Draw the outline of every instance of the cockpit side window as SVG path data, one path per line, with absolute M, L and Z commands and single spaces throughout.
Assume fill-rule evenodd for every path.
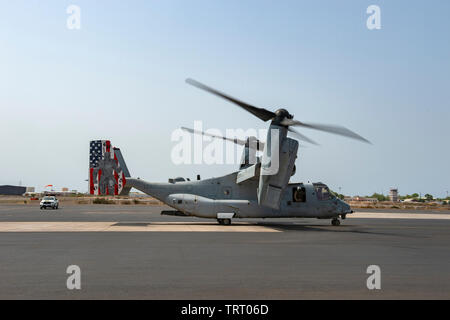
M 293 187 L 293 202 L 306 202 L 306 191 L 304 186 Z
M 332 198 L 331 195 L 331 194 L 327 186 L 325 185 L 314 185 L 316 195 L 318 200 L 321 201 L 325 200 L 329 200 Z

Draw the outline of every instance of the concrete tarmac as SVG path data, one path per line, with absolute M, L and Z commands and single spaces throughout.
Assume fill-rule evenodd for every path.
M 42 210 L 32 205 L 0 205 L 0 299 L 278 299 L 403 299 L 407 298 L 450 299 L 450 212 L 363 211 L 343 221 L 340 227 L 332 227 L 329 220 L 303 219 L 247 219 L 234 221 L 232 226 L 220 226 L 212 220 L 184 217 L 161 216 L 160 211 L 168 208 L 153 206 L 78 205 L 62 207 L 58 210 Z M 68 290 L 66 286 L 67 275 L 66 270 L 69 265 L 78 265 L 81 269 L 81 290 Z M 381 290 L 368 290 L 366 284 L 368 276 L 366 272 L 368 265 L 378 265 L 381 269 Z

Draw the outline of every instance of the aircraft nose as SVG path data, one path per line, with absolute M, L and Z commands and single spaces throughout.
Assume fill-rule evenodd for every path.
M 345 202 L 341 200 L 340 201 L 340 207 L 342 211 L 342 213 L 351 213 L 352 211 L 350 205 Z

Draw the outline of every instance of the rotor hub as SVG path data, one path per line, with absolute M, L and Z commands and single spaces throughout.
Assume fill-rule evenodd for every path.
M 290 114 L 286 109 L 282 108 L 280 108 L 274 112 L 275 114 L 275 118 L 272 120 L 276 123 L 280 123 L 282 120 L 287 119 L 293 119 L 293 115 Z

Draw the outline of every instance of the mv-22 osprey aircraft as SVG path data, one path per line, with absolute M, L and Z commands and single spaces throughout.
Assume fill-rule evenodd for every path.
M 352 138 L 369 143 L 370 142 L 357 134 L 341 126 L 306 123 L 294 120 L 292 115 L 285 109 L 279 109 L 274 112 L 248 104 L 191 79 L 187 79 L 186 82 L 235 104 L 264 121 L 270 121 L 266 142 L 262 142 L 253 137 L 249 137 L 245 140 L 217 136 L 185 128 L 183 129 L 195 134 L 203 134 L 232 141 L 245 146 L 239 171 L 221 177 L 202 180 L 197 175 L 197 180 L 191 181 L 181 178 L 169 179 L 169 183 L 154 183 L 131 177 L 120 150 L 112 147 L 110 141 L 104 140 L 90 141 L 90 170 L 89 175 L 90 193 L 100 195 L 127 195 L 131 188 L 135 188 L 163 202 L 175 210 L 164 211 L 160 214 L 190 216 L 217 219 L 219 224 L 230 225 L 233 218 L 284 218 L 289 217 L 330 219 L 333 226 L 340 225 L 339 217 L 345 219 L 346 215 L 353 212 L 348 204 L 334 196 L 324 183 L 289 183 L 290 177 L 295 174 L 295 162 L 299 145 L 298 141 L 287 136 L 290 131 L 305 142 L 317 144 L 291 127 L 295 126 L 320 130 Z M 257 157 L 258 152 L 263 153 Z

